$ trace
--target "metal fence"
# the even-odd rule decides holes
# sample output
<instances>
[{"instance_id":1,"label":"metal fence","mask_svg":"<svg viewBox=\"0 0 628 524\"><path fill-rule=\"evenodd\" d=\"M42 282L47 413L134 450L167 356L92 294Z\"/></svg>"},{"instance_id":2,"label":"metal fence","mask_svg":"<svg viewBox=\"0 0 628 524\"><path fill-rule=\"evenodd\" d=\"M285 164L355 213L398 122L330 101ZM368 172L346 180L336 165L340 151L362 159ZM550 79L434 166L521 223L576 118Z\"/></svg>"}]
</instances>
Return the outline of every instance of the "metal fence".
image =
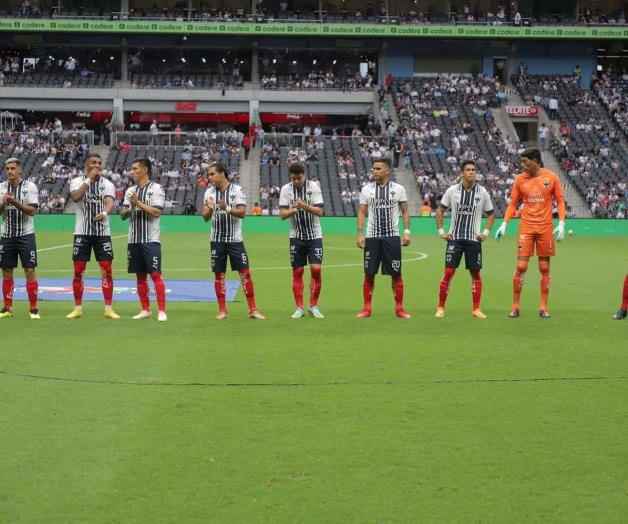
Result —
<instances>
[{"instance_id":1,"label":"metal fence","mask_svg":"<svg viewBox=\"0 0 628 524\"><path fill-rule=\"evenodd\" d=\"M241 134L238 134L236 139L233 134L221 132L217 133L163 132L154 133L141 131L125 131L112 133L112 144L119 143L127 143L133 146L139 145L152 146L183 146L189 144L196 146L205 146L215 144L221 144L240 145L241 141Z\"/></svg>"}]
</instances>

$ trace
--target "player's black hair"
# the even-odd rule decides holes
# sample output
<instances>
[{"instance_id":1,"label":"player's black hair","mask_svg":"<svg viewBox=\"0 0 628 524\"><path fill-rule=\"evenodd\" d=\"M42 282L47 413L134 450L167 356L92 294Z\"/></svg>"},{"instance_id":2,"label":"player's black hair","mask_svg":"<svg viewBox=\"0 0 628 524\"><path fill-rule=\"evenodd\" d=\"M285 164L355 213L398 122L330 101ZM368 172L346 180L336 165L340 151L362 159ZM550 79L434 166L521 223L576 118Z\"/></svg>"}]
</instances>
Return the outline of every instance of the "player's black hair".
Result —
<instances>
[{"instance_id":1,"label":"player's black hair","mask_svg":"<svg viewBox=\"0 0 628 524\"><path fill-rule=\"evenodd\" d=\"M4 163L5 166L11 163L14 163L19 166L22 166L22 162L17 158L13 157L6 159Z\"/></svg>"},{"instance_id":2,"label":"player's black hair","mask_svg":"<svg viewBox=\"0 0 628 524\"><path fill-rule=\"evenodd\" d=\"M132 161L132 164L137 163L147 168L149 179L152 175L152 164L149 158L137 158Z\"/></svg>"},{"instance_id":3,"label":"player's black hair","mask_svg":"<svg viewBox=\"0 0 628 524\"><path fill-rule=\"evenodd\" d=\"M373 164L377 163L377 162L386 164L389 169L389 170L393 168L392 167L390 159L386 157L383 157L373 160Z\"/></svg>"},{"instance_id":4,"label":"player's black hair","mask_svg":"<svg viewBox=\"0 0 628 524\"><path fill-rule=\"evenodd\" d=\"M531 160L535 160L540 165L542 165L542 161L541 154L540 150L536 148L526 148L520 155L520 157L524 157L529 159Z\"/></svg>"},{"instance_id":5,"label":"player's black hair","mask_svg":"<svg viewBox=\"0 0 628 524\"><path fill-rule=\"evenodd\" d=\"M466 166L468 165L472 165L475 167L476 167L476 163L472 160L467 160L462 163L460 171L463 172Z\"/></svg>"},{"instance_id":6,"label":"player's black hair","mask_svg":"<svg viewBox=\"0 0 628 524\"><path fill-rule=\"evenodd\" d=\"M229 178L229 173L228 169L225 164L224 164L220 162L213 162L207 167L212 168L213 168L218 172L223 173L228 180Z\"/></svg>"},{"instance_id":7,"label":"player's black hair","mask_svg":"<svg viewBox=\"0 0 628 524\"><path fill-rule=\"evenodd\" d=\"M94 152L90 152L87 156L85 160L85 162L86 164L88 160L93 157L100 158L102 161L102 158L100 154Z\"/></svg>"},{"instance_id":8,"label":"player's black hair","mask_svg":"<svg viewBox=\"0 0 628 524\"><path fill-rule=\"evenodd\" d=\"M305 169L303 165L303 164L296 162L289 165L289 174L292 175L298 175L303 174L305 173Z\"/></svg>"}]
</instances>

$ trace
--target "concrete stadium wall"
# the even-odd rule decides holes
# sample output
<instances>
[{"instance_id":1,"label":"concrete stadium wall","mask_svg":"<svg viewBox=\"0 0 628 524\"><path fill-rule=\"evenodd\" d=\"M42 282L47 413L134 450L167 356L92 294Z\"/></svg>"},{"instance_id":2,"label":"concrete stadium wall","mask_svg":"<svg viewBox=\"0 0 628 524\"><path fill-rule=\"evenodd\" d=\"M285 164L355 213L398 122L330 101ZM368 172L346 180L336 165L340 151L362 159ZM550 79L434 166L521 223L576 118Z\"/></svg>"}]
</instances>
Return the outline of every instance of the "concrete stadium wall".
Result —
<instances>
[{"instance_id":1,"label":"concrete stadium wall","mask_svg":"<svg viewBox=\"0 0 628 524\"><path fill-rule=\"evenodd\" d=\"M596 236L601 237L628 236L628 220L571 219L567 221L567 228L573 230L575 235L582 236ZM204 222L200 216L164 216L161 220L161 231L166 232L210 233L210 225ZM276 217L249 216L244 221L243 229L245 233L277 233L288 234L288 223ZM74 232L74 215L64 214L62 215L39 215L35 217L37 232ZM323 217L321 220L324 233L348 234L355 235L356 218L352 217ZM411 224L413 234L436 234L435 218L413 217ZM124 222L117 216L111 216L111 228L113 233L125 233L128 229L128 222ZM509 226L509 235L514 235L517 220L513 220L514 223Z\"/></svg>"}]
</instances>

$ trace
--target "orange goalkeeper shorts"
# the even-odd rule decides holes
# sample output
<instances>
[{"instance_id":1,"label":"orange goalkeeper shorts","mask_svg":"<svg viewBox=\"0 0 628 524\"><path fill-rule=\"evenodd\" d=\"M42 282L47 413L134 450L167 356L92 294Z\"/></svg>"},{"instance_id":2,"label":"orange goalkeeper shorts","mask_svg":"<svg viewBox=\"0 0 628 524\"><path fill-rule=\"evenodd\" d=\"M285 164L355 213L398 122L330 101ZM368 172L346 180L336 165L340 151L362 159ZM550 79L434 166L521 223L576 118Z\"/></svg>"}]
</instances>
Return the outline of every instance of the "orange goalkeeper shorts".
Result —
<instances>
[{"instance_id":1,"label":"orange goalkeeper shorts","mask_svg":"<svg viewBox=\"0 0 628 524\"><path fill-rule=\"evenodd\" d=\"M555 256L555 240L552 229L550 229L543 232L538 232L520 231L518 236L517 249L517 256L522 257L531 257L535 255L535 250L538 257L551 257Z\"/></svg>"}]
</instances>

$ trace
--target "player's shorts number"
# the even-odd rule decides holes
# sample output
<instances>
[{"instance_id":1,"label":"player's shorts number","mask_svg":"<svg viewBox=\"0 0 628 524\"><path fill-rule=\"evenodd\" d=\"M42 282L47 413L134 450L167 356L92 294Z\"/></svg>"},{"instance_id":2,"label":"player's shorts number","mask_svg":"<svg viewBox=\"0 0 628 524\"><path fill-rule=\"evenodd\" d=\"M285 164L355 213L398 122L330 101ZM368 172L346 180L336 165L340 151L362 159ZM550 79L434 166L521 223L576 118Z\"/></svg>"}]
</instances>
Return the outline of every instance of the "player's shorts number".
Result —
<instances>
[{"instance_id":1,"label":"player's shorts number","mask_svg":"<svg viewBox=\"0 0 628 524\"><path fill-rule=\"evenodd\" d=\"M392 267L395 271L399 271L401 267L401 261L399 260L392 260L391 265Z\"/></svg>"},{"instance_id":2,"label":"player's shorts number","mask_svg":"<svg viewBox=\"0 0 628 524\"><path fill-rule=\"evenodd\" d=\"M103 251L107 253L112 253L112 243L110 242L104 242L102 245Z\"/></svg>"},{"instance_id":3,"label":"player's shorts number","mask_svg":"<svg viewBox=\"0 0 628 524\"><path fill-rule=\"evenodd\" d=\"M158 271L159 265L159 257L153 255L152 260L153 271Z\"/></svg>"},{"instance_id":4,"label":"player's shorts number","mask_svg":"<svg viewBox=\"0 0 628 524\"><path fill-rule=\"evenodd\" d=\"M245 264L247 264L247 254L245 253L243 253L241 254L242 262Z\"/></svg>"}]
</instances>

